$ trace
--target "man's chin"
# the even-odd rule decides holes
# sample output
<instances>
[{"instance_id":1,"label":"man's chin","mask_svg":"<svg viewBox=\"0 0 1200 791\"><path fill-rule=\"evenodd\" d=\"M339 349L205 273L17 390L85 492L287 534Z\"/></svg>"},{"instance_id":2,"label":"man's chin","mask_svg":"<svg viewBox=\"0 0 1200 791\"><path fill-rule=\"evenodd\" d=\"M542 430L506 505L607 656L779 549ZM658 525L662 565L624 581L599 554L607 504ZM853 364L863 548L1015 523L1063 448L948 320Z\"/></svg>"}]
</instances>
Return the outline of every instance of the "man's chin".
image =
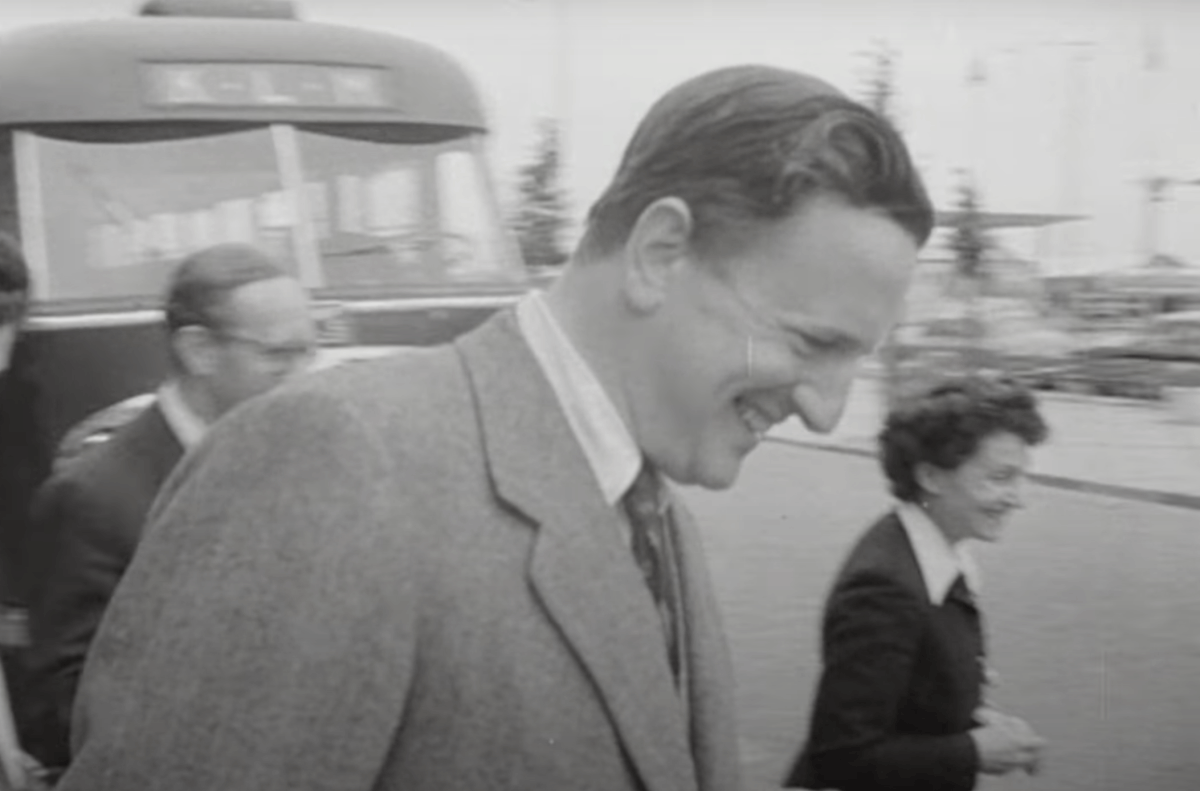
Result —
<instances>
[{"instance_id":1,"label":"man's chin","mask_svg":"<svg viewBox=\"0 0 1200 791\"><path fill-rule=\"evenodd\" d=\"M711 469L701 470L690 483L708 490L716 491L727 490L735 484L739 476L741 465L740 461L726 466L724 465L717 469Z\"/></svg>"}]
</instances>

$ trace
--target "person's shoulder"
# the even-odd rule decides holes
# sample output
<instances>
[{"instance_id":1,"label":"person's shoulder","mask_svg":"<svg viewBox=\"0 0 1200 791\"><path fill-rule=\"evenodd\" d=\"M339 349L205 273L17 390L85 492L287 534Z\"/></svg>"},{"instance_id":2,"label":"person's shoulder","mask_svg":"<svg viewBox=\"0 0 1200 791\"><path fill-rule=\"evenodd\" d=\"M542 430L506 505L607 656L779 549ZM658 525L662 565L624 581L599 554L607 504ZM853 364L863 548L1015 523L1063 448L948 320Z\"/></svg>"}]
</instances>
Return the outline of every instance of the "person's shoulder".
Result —
<instances>
[{"instance_id":1,"label":"person's shoulder","mask_svg":"<svg viewBox=\"0 0 1200 791\"><path fill-rule=\"evenodd\" d=\"M346 403L367 406L407 399L426 400L445 390L463 388L464 376L452 347L441 345L430 347L404 347L372 359L351 361L299 378L289 386L291 390L318 398L329 398Z\"/></svg>"},{"instance_id":2,"label":"person's shoulder","mask_svg":"<svg viewBox=\"0 0 1200 791\"><path fill-rule=\"evenodd\" d=\"M43 488L53 491L61 489L75 490L108 489L115 479L121 479L128 474L134 455L131 450L138 443L148 421L147 412L158 408L151 406L107 437L82 448L76 455L57 461L54 471Z\"/></svg>"},{"instance_id":3,"label":"person's shoulder","mask_svg":"<svg viewBox=\"0 0 1200 791\"><path fill-rule=\"evenodd\" d=\"M405 448L422 445L422 438L468 431L473 422L466 419L472 406L468 386L452 348L441 346L401 350L384 357L344 363L337 367L305 374L238 406L214 425L204 446L243 447L248 443L285 441L294 446L312 447L353 442L365 447L388 448L389 455L403 452Z\"/></svg>"},{"instance_id":4,"label":"person's shoulder","mask_svg":"<svg viewBox=\"0 0 1200 791\"><path fill-rule=\"evenodd\" d=\"M96 442L87 443L71 456L65 456L55 462L54 478L63 478L84 483L125 477L136 469L147 445L173 442L177 444L161 411L155 403L150 403L110 434Z\"/></svg>"},{"instance_id":5,"label":"person's shoulder","mask_svg":"<svg viewBox=\"0 0 1200 791\"><path fill-rule=\"evenodd\" d=\"M902 557L901 551L905 548L907 541L900 519L894 510L889 510L874 521L860 534L849 554L846 565L847 570L858 568L864 568L893 569Z\"/></svg>"},{"instance_id":6,"label":"person's shoulder","mask_svg":"<svg viewBox=\"0 0 1200 791\"><path fill-rule=\"evenodd\" d=\"M115 436L56 466L50 477L42 483L35 495L31 510L35 522L45 525L52 522L71 526L72 530L91 530L111 522L124 512L132 496L131 492L139 489L137 482L138 470L122 441Z\"/></svg>"},{"instance_id":7,"label":"person's shoulder","mask_svg":"<svg viewBox=\"0 0 1200 791\"><path fill-rule=\"evenodd\" d=\"M885 590L905 598L920 599L919 576L915 577L912 573L915 569L910 546L899 518L894 511L889 511L872 523L861 535L846 559L838 579L837 588L841 590L860 590L864 589Z\"/></svg>"}]
</instances>

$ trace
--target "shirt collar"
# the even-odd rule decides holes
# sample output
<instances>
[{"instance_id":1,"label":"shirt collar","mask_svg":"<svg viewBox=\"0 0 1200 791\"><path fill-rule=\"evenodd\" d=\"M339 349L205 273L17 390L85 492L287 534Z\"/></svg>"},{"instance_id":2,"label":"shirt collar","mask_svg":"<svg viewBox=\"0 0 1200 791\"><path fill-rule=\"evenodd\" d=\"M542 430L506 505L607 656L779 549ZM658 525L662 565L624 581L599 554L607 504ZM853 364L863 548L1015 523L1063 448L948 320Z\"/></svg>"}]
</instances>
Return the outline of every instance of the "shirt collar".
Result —
<instances>
[{"instance_id":1,"label":"shirt collar","mask_svg":"<svg viewBox=\"0 0 1200 791\"><path fill-rule=\"evenodd\" d=\"M559 325L543 295L535 291L523 298L516 309L519 327L563 410L573 433L583 450L605 500L610 505L616 505L636 478L642 463L642 454L621 416L591 369Z\"/></svg>"},{"instance_id":2,"label":"shirt collar","mask_svg":"<svg viewBox=\"0 0 1200 791\"><path fill-rule=\"evenodd\" d=\"M979 568L963 542L952 545L923 509L912 503L903 502L897 505L896 511L912 545L931 603L940 606L944 601L957 576L961 573L969 590L978 596L981 581Z\"/></svg>"},{"instance_id":3,"label":"shirt collar","mask_svg":"<svg viewBox=\"0 0 1200 791\"><path fill-rule=\"evenodd\" d=\"M167 424L185 450L190 450L200 442L208 428L207 424L187 403L177 382L172 380L162 384L158 390L158 405Z\"/></svg>"}]
</instances>

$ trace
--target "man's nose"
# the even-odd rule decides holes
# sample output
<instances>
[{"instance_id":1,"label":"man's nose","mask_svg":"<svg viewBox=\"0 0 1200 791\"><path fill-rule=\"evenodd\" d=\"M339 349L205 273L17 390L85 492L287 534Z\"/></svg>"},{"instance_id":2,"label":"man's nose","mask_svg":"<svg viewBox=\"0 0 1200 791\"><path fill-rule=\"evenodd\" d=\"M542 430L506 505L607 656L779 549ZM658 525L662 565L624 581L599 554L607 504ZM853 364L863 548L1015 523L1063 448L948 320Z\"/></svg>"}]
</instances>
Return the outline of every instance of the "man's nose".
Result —
<instances>
[{"instance_id":1,"label":"man's nose","mask_svg":"<svg viewBox=\"0 0 1200 791\"><path fill-rule=\"evenodd\" d=\"M795 410L810 431L822 434L830 433L838 424L844 412L857 369L857 364L849 364L833 369L828 369L818 372L818 380L799 384L792 392L792 398Z\"/></svg>"}]
</instances>

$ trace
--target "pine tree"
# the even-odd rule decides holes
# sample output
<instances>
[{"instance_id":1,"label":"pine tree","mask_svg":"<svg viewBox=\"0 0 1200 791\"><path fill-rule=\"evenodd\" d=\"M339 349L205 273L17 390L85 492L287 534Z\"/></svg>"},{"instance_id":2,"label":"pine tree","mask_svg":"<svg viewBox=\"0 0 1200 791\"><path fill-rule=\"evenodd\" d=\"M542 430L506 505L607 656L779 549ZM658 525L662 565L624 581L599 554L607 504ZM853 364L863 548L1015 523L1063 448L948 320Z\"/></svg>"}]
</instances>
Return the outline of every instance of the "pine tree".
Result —
<instances>
[{"instance_id":1,"label":"pine tree","mask_svg":"<svg viewBox=\"0 0 1200 791\"><path fill-rule=\"evenodd\" d=\"M950 246L955 255L955 276L968 288L968 294L979 294L988 275L985 259L985 255L991 244L981 221L980 195L972 181L965 179L959 186L955 208L959 215L950 240Z\"/></svg>"},{"instance_id":2,"label":"pine tree","mask_svg":"<svg viewBox=\"0 0 1200 791\"><path fill-rule=\"evenodd\" d=\"M967 308L966 313L969 333L968 366L973 370L981 366L984 329L981 298L991 274L987 264L986 254L992 245L991 241L982 222L979 191L970 178L964 178L958 189L956 204L957 216L956 223L949 241L949 245L954 254L954 281L964 294Z\"/></svg>"},{"instance_id":3,"label":"pine tree","mask_svg":"<svg viewBox=\"0 0 1200 791\"><path fill-rule=\"evenodd\" d=\"M897 54L887 42L876 42L872 50L866 54L869 61L868 72L865 82L865 91L864 102L874 111L894 124L896 123L895 105L896 91L895 87Z\"/></svg>"},{"instance_id":4,"label":"pine tree","mask_svg":"<svg viewBox=\"0 0 1200 791\"><path fill-rule=\"evenodd\" d=\"M511 220L526 266L538 268L561 266L569 257L563 247L563 235L568 225L568 207L561 181L561 164L560 137L557 122L544 118L538 125L538 135L531 161L519 169L517 206Z\"/></svg>"},{"instance_id":5,"label":"pine tree","mask_svg":"<svg viewBox=\"0 0 1200 791\"><path fill-rule=\"evenodd\" d=\"M864 86L864 104L895 126L896 70L897 53L886 42L878 41L866 56L868 60L868 71ZM883 369L883 388L884 404L887 409L893 406L901 388L899 359L900 353L893 332L882 344L878 353Z\"/></svg>"}]
</instances>

